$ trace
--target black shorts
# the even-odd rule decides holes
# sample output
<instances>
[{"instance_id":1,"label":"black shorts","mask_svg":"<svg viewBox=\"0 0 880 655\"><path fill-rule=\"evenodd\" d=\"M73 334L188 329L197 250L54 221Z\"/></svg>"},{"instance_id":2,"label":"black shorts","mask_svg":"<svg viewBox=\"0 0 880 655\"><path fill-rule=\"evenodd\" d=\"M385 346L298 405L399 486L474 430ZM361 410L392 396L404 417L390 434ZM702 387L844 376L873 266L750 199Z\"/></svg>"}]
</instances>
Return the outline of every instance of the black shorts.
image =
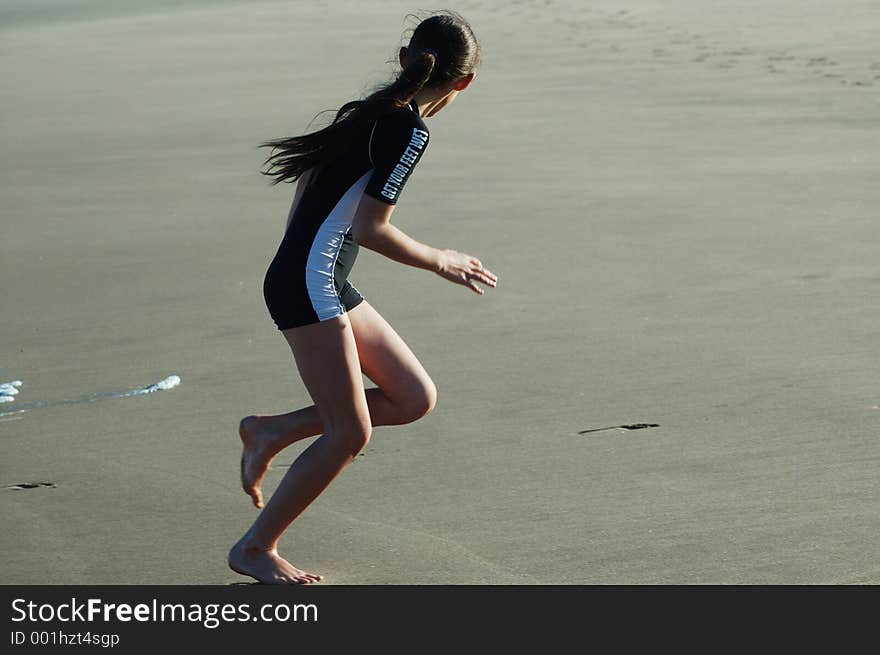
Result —
<instances>
[{"instance_id":1,"label":"black shorts","mask_svg":"<svg viewBox=\"0 0 880 655\"><path fill-rule=\"evenodd\" d=\"M358 247L347 232L316 245L314 239L310 250L313 256L302 256L301 250L284 240L265 275L263 289L265 304L278 329L282 330L332 319L352 309L363 301L363 297L347 278L357 256Z\"/></svg>"}]
</instances>

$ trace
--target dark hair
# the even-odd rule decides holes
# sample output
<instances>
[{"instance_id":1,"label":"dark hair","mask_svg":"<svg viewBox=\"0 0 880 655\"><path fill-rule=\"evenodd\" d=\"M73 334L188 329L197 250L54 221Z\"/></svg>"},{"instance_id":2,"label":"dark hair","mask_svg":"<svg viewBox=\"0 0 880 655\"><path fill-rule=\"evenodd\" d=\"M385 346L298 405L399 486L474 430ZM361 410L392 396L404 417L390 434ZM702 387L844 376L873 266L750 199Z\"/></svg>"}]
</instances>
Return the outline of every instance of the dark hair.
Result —
<instances>
[{"instance_id":1,"label":"dark hair","mask_svg":"<svg viewBox=\"0 0 880 655\"><path fill-rule=\"evenodd\" d=\"M438 87L461 78L475 71L480 61L480 47L470 27L463 17L451 10L444 10L421 20L414 29L407 47L406 66L389 82L382 84L364 99L350 101L339 108L331 124L315 132L261 143L258 147L272 147L274 152L263 163L269 165L269 170L260 173L274 178L273 185L283 181L293 182L309 169L331 160L349 145L351 136L362 126L371 124L377 118L396 109L406 107L423 87Z\"/></svg>"}]
</instances>

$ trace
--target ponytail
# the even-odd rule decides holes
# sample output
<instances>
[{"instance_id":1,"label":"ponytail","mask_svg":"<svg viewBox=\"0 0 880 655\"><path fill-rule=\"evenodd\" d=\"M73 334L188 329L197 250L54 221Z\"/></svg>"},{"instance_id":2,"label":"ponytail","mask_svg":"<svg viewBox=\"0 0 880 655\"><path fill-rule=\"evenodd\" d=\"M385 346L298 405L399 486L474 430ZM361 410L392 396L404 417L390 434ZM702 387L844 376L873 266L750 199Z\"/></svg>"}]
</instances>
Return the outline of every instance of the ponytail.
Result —
<instances>
[{"instance_id":1,"label":"ponytail","mask_svg":"<svg viewBox=\"0 0 880 655\"><path fill-rule=\"evenodd\" d=\"M274 152L263 162L270 169L260 173L274 178L272 185L285 181L293 182L308 170L334 158L349 145L351 136L364 126L370 124L381 116L396 109L406 107L430 79L436 63L436 52L423 50L410 57L409 63L392 82L385 84L364 99L351 101L345 104L338 110L332 123L323 129L308 134L261 143L258 147L272 147Z\"/></svg>"},{"instance_id":2,"label":"ponytail","mask_svg":"<svg viewBox=\"0 0 880 655\"><path fill-rule=\"evenodd\" d=\"M298 136L263 142L258 147L272 148L272 153L263 163L269 168L261 173L273 178L272 186L282 181L294 182L307 171L332 160L350 146L352 138L363 128L385 114L409 105L423 87L442 85L473 72L480 61L480 49L471 29L462 16L448 10L422 20L414 30L407 49L407 64L394 80L379 87L364 99L351 101L339 108L331 124L317 131Z\"/></svg>"}]
</instances>

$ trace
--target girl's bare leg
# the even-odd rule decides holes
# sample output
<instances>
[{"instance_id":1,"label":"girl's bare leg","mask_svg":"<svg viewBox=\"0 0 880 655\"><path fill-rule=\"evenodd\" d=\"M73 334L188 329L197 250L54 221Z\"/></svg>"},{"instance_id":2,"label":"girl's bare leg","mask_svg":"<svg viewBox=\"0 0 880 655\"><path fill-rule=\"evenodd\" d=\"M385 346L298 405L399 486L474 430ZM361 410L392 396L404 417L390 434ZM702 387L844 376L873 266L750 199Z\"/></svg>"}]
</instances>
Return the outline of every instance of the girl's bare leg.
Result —
<instances>
[{"instance_id":1,"label":"girl's bare leg","mask_svg":"<svg viewBox=\"0 0 880 655\"><path fill-rule=\"evenodd\" d=\"M362 372L379 387L364 390L372 426L402 424L411 422L431 411L436 401L436 390L430 377L404 341L385 320L366 300L348 313ZM241 464L241 480L243 489L251 496L256 507L262 507L261 481L273 458L282 450L296 441L321 434L323 427L317 408L313 405L287 414L244 417L240 423L239 432L243 445Z\"/></svg>"},{"instance_id":2,"label":"girl's bare leg","mask_svg":"<svg viewBox=\"0 0 880 655\"><path fill-rule=\"evenodd\" d=\"M314 402L322 424L322 436L312 443L291 465L276 491L245 535L233 546L228 557L230 568L265 583L307 583L319 580L320 576L297 569L278 554L277 543L282 533L352 460L369 441L372 429L353 332L348 317L344 315L333 319L284 331L303 381Z\"/></svg>"}]
</instances>

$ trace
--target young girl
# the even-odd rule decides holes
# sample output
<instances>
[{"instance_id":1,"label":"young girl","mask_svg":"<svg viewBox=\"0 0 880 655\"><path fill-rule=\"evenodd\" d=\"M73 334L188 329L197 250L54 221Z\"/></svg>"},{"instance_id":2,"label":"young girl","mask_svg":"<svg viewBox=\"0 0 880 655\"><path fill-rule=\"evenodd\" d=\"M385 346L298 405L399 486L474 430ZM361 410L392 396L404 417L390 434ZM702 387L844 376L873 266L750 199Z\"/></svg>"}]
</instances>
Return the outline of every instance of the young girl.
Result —
<instances>
[{"instance_id":1,"label":"young girl","mask_svg":"<svg viewBox=\"0 0 880 655\"><path fill-rule=\"evenodd\" d=\"M274 183L298 180L285 234L264 279L264 296L270 315L290 345L299 373L315 405L280 416L246 416L238 427L243 444L241 483L262 513L227 555L230 568L261 582L281 584L317 582L323 577L297 568L277 553L277 542L286 529L368 443L373 426L406 424L433 410L437 391L427 372L403 340L347 279L361 245L406 265L428 270L482 295L482 285L496 287L497 278L475 257L448 249L437 249L412 239L389 222L404 185L428 145L429 131L423 119L435 115L472 82L481 52L470 26L460 15L446 10L419 22L407 47L399 48L401 70L396 79L365 98L342 105L331 125L314 133L260 144L273 148L268 175L275 177ZM314 435L321 435L293 463L264 508L260 483L274 456L289 444ZM361 373L378 386L365 390Z\"/></svg>"}]
</instances>

